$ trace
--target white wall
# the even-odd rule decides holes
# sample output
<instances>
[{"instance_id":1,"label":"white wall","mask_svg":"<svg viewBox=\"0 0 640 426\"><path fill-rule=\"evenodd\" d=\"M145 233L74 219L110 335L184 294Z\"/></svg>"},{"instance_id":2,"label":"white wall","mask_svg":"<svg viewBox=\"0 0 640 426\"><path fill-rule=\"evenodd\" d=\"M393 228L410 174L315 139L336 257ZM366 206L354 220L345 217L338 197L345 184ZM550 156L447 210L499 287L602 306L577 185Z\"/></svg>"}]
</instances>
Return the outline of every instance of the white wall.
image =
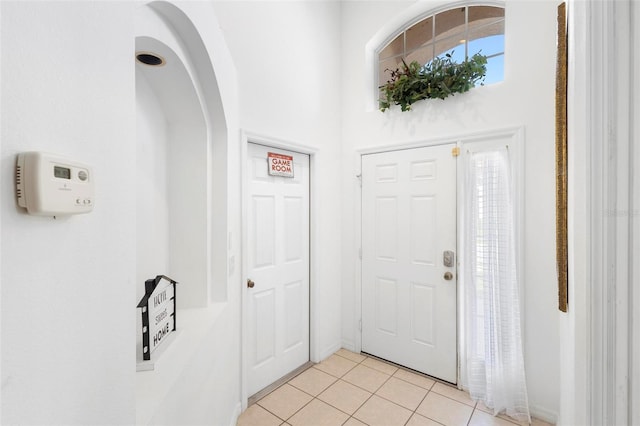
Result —
<instances>
[{"instance_id":1,"label":"white wall","mask_svg":"<svg viewBox=\"0 0 640 426\"><path fill-rule=\"evenodd\" d=\"M524 259L525 312L524 349L530 403L533 414L552 419L556 417L559 407L559 351L557 297L555 270L555 237L554 110L556 1L506 1L505 82L494 85L482 87L446 100L423 101L414 105L412 112L404 113L395 108L384 113L367 110L368 86L365 45L396 16L406 14L408 9L423 10L442 6L445 2L343 2L341 88L343 96L342 143L344 189L342 194L343 310L343 346L355 348L357 340L357 319L353 316L356 307L357 251L356 213L359 193L355 178L357 171L356 150L380 146L460 136L475 132L523 125L525 132L525 198Z\"/></svg>"},{"instance_id":2,"label":"white wall","mask_svg":"<svg viewBox=\"0 0 640 426\"><path fill-rule=\"evenodd\" d=\"M167 58L167 65L154 69L136 62L137 146L137 178L136 182L137 224L137 250L136 299L140 300L145 295L145 281L161 273L177 280L179 289L177 303L178 308L206 307L209 303L207 272L207 199L208 195L207 174L207 133L200 106L186 72L176 55L170 55L156 49L146 49ZM141 359L141 327L137 327L137 350Z\"/></svg>"},{"instance_id":3,"label":"white wall","mask_svg":"<svg viewBox=\"0 0 640 426\"><path fill-rule=\"evenodd\" d=\"M137 236L136 265L137 269L136 280L136 299L140 300L144 294L144 283L146 279L153 278L157 274L170 274L169 263L170 240L169 235L169 207L167 175L166 165L167 161L167 122L159 101L141 71L136 67L136 163L136 232Z\"/></svg>"},{"instance_id":4,"label":"white wall","mask_svg":"<svg viewBox=\"0 0 640 426\"><path fill-rule=\"evenodd\" d=\"M336 2L217 2L213 4L238 72L241 110L240 125L246 131L263 136L304 145L316 151L312 158L312 235L317 237L312 243L312 293L315 300L319 329L312 343L312 357L316 362L329 355L341 346L340 330L341 264L341 213L339 195L342 185L339 173L341 160L339 123L341 119L341 81L339 73L340 31L340 4ZM229 193L230 203L239 200L239 194Z\"/></svg>"},{"instance_id":5,"label":"white wall","mask_svg":"<svg viewBox=\"0 0 640 426\"><path fill-rule=\"evenodd\" d=\"M135 420L134 372L135 368L135 235L135 160L136 156L133 57L133 5L128 2L20 2L2 1L2 35L2 148L0 168L2 178L1 237L4 249L2 253L2 424L132 424ZM17 152L42 149L92 164L96 183L96 207L91 214L56 219L30 216L16 206L13 176Z\"/></svg>"}]
</instances>

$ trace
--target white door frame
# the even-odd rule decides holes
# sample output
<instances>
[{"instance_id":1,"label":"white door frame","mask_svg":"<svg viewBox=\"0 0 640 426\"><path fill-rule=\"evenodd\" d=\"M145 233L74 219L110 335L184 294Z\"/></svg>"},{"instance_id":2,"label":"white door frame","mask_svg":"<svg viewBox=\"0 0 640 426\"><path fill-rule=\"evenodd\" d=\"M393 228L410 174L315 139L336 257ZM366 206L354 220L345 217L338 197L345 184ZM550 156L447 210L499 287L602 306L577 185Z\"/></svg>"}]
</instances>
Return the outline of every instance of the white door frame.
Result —
<instances>
[{"instance_id":1,"label":"white door frame","mask_svg":"<svg viewBox=\"0 0 640 426\"><path fill-rule=\"evenodd\" d=\"M247 319L248 315L246 283L248 278L248 222L247 201L249 193L249 187L247 175L248 144L253 143L284 150L293 151L309 155L310 178L309 199L309 229L310 248L309 259L309 268L310 272L309 281L309 333L309 352L310 360L314 362L320 362L319 352L318 331L319 320L317 316L316 304L318 299L317 294L317 273L315 257L318 252L317 225L314 212L318 204L316 186L315 159L316 149L308 146L271 137L261 135L242 130L241 136L241 180L242 184L241 197L242 213L241 260L242 264L241 287L241 337L240 342L242 358L241 363L241 402L243 411L247 408L249 395L248 394L248 368L249 358L244 349L248 347L247 336Z\"/></svg>"},{"instance_id":2,"label":"white door frame","mask_svg":"<svg viewBox=\"0 0 640 426\"><path fill-rule=\"evenodd\" d=\"M361 324L362 312L362 258L361 254L362 230L362 214L361 159L363 155L417 148L429 147L448 144L455 144L458 148L462 149L475 143L482 143L493 138L510 138L513 143L516 154L512 168L515 185L519 188L516 192L519 196L519 200L514 200L517 207L515 230L518 235L517 240L519 251L517 258L518 266L518 277L520 286L521 322L524 331L525 306L524 299L524 277L521 273L524 258L522 238L518 237L523 234L524 224L524 157L523 153L524 135L524 127L518 126L464 134L443 138L393 144L357 150L354 159L357 177L356 190L360 202L356 203L355 216L355 247L360 249L357 259L355 286L354 309L355 351L360 352L362 348L362 328ZM462 280L457 279L457 319L458 336L457 353L461 354L461 315L462 293L461 288ZM463 205L464 197L462 185L462 166L457 167L457 208L460 209ZM457 259L459 259L462 235L458 232L456 248ZM460 357L458 357L458 384L460 387ZM457 215L457 228L460 229L460 215ZM525 340L523 335L523 346Z\"/></svg>"}]
</instances>

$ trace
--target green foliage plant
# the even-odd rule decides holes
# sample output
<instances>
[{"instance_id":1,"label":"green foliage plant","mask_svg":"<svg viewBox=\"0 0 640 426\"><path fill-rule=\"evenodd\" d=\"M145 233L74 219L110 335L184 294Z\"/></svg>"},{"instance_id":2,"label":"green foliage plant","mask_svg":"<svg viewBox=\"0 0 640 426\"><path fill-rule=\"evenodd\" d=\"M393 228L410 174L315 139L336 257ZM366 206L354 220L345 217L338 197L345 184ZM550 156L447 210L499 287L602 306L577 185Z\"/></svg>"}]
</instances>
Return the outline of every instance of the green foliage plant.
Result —
<instances>
[{"instance_id":1,"label":"green foliage plant","mask_svg":"<svg viewBox=\"0 0 640 426\"><path fill-rule=\"evenodd\" d=\"M408 66L404 60L402 67L391 72L391 78L385 85L381 86L381 97L379 101L379 109L384 112L393 105L400 105L402 111L409 111L414 102L425 99L443 99L454 94L467 92L479 82L482 86L485 77L487 60L486 56L477 53L460 64L452 61L452 52L441 57L437 57L424 66L414 60Z\"/></svg>"}]
</instances>

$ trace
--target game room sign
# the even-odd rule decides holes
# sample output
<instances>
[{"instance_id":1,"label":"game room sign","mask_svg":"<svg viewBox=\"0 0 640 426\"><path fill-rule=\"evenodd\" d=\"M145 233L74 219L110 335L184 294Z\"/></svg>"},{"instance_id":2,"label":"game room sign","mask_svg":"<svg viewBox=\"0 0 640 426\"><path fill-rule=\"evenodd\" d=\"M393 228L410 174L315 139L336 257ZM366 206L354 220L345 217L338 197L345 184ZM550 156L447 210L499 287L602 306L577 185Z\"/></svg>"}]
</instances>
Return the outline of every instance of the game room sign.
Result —
<instances>
[{"instance_id":1,"label":"game room sign","mask_svg":"<svg viewBox=\"0 0 640 426\"><path fill-rule=\"evenodd\" d=\"M176 286L177 282L166 276L160 274L154 279L145 280L145 294L139 303L137 307L141 308L142 320L142 344L143 360L151 360L151 355L166 339L170 334L176 330Z\"/></svg>"},{"instance_id":2,"label":"game room sign","mask_svg":"<svg viewBox=\"0 0 640 426\"><path fill-rule=\"evenodd\" d=\"M294 176L294 172L293 157L286 155L268 152L268 174L272 176L277 176L293 178Z\"/></svg>"}]
</instances>

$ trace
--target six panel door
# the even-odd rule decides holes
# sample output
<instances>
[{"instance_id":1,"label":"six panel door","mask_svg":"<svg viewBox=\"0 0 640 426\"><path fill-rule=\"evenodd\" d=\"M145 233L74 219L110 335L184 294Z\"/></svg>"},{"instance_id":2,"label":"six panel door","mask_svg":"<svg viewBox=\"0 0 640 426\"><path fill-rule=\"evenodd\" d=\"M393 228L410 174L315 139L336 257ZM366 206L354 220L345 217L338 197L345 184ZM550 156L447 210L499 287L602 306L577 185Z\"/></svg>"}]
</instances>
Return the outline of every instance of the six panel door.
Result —
<instances>
[{"instance_id":1,"label":"six panel door","mask_svg":"<svg viewBox=\"0 0 640 426\"><path fill-rule=\"evenodd\" d=\"M248 277L254 286L246 289L248 348L248 394L252 395L309 361L309 156L255 144L248 144L248 178L249 198L247 202L248 248ZM292 156L294 177L270 176L268 172L268 152Z\"/></svg>"},{"instance_id":2,"label":"six panel door","mask_svg":"<svg viewBox=\"0 0 640 426\"><path fill-rule=\"evenodd\" d=\"M456 252L456 161L452 154L453 145L436 146L362 155L362 351L452 383L457 381L456 261L445 267L444 251Z\"/></svg>"}]
</instances>

